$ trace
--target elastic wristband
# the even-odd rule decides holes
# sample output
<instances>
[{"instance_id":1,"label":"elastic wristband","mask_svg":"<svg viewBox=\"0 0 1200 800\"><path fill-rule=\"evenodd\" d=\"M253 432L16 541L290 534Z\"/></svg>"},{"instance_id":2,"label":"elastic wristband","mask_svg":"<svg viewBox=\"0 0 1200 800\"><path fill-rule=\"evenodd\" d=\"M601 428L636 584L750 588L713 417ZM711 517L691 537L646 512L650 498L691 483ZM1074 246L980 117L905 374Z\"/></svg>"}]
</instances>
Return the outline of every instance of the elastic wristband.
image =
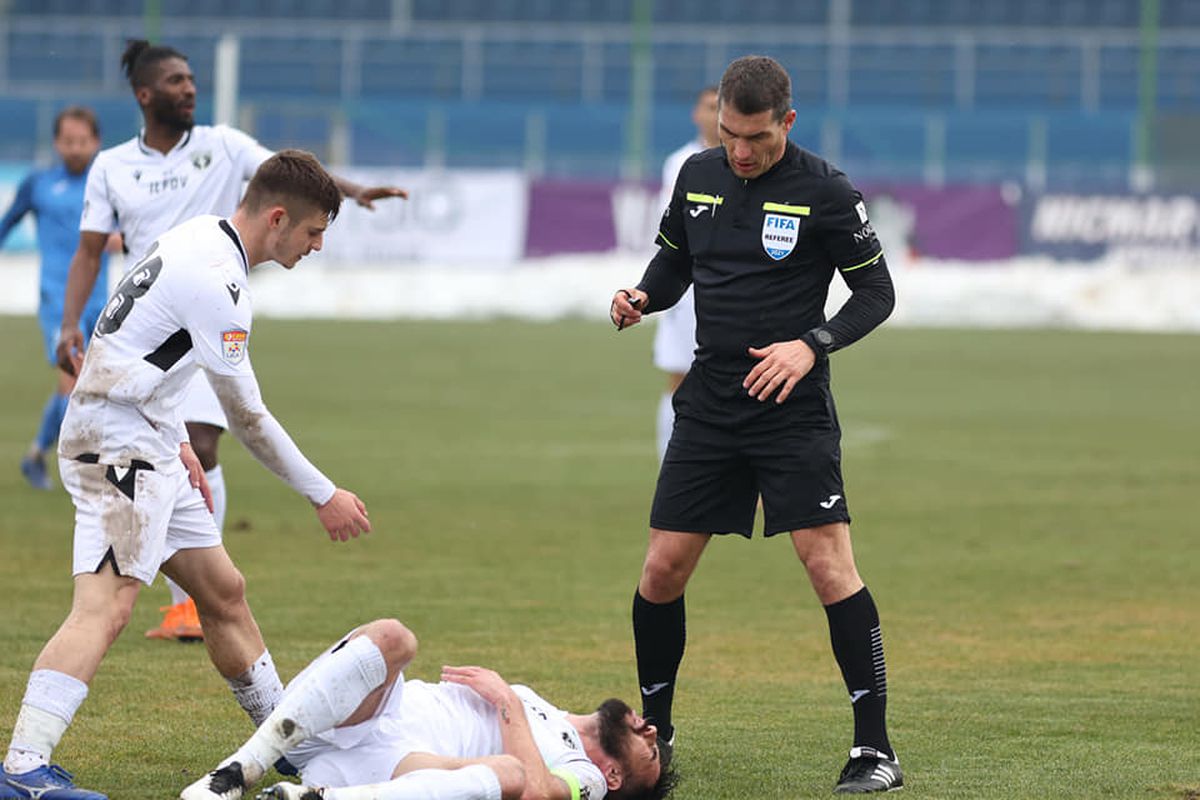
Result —
<instances>
[{"instance_id":1,"label":"elastic wristband","mask_svg":"<svg viewBox=\"0 0 1200 800\"><path fill-rule=\"evenodd\" d=\"M581 785L578 776L572 772L564 768L551 769L551 774L563 780L569 787L571 794L571 800L580 800L581 796Z\"/></svg>"}]
</instances>

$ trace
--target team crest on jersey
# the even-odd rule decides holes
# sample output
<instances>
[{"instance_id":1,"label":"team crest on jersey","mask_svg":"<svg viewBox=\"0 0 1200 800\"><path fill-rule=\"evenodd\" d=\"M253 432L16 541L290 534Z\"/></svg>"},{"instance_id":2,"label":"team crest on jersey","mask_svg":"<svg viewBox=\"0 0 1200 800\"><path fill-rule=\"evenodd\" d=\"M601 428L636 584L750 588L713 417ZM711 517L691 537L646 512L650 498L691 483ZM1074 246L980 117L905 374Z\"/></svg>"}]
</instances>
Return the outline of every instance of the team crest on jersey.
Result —
<instances>
[{"instance_id":1,"label":"team crest on jersey","mask_svg":"<svg viewBox=\"0 0 1200 800\"><path fill-rule=\"evenodd\" d=\"M765 251L773 260L782 260L792 253L797 242L799 233L800 221L799 217L781 214L766 213L761 234L761 241Z\"/></svg>"},{"instance_id":2,"label":"team crest on jersey","mask_svg":"<svg viewBox=\"0 0 1200 800\"><path fill-rule=\"evenodd\" d=\"M222 354L225 361L232 365L240 364L245 358L248 341L248 332L241 329L230 329L222 332Z\"/></svg>"},{"instance_id":3,"label":"team crest on jersey","mask_svg":"<svg viewBox=\"0 0 1200 800\"><path fill-rule=\"evenodd\" d=\"M204 170L212 163L212 156L211 152L206 151L201 153L198 153L192 157L192 163L196 170Z\"/></svg>"}]
</instances>

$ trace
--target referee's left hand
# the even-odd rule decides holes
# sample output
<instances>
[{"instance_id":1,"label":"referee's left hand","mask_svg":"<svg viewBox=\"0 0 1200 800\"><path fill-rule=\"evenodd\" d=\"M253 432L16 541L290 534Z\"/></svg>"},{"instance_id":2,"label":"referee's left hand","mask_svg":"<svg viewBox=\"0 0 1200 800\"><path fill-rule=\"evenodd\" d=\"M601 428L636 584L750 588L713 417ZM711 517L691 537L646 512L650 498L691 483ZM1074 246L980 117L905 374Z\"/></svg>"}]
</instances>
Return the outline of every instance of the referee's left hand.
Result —
<instances>
[{"instance_id":1,"label":"referee's left hand","mask_svg":"<svg viewBox=\"0 0 1200 800\"><path fill-rule=\"evenodd\" d=\"M743 386L753 398L764 401L777 391L774 402L783 403L800 380L811 370L816 360L814 352L804 341L800 339L770 344L763 348L747 348L752 357L760 359L743 381Z\"/></svg>"}]
</instances>

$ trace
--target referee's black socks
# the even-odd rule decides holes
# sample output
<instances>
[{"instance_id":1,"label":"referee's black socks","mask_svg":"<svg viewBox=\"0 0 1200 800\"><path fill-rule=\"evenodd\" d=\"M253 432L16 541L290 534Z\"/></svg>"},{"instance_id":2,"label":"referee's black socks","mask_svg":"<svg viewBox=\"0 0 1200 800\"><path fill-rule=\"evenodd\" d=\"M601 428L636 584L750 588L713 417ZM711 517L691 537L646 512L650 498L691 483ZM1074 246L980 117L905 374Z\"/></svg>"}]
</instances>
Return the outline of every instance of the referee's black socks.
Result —
<instances>
[{"instance_id":1,"label":"referee's black socks","mask_svg":"<svg viewBox=\"0 0 1200 800\"><path fill-rule=\"evenodd\" d=\"M872 747L894 758L886 730L886 670L879 619L875 603L865 587L854 595L825 607L829 624L833 651L851 698L854 717L854 745Z\"/></svg>"},{"instance_id":2,"label":"referee's black socks","mask_svg":"<svg viewBox=\"0 0 1200 800\"><path fill-rule=\"evenodd\" d=\"M643 716L657 727L661 738L669 741L675 732L670 717L676 678L684 651L686 638L685 607L683 596L671 602L660 604L648 601L635 591L632 614L638 675L643 707Z\"/></svg>"}]
</instances>

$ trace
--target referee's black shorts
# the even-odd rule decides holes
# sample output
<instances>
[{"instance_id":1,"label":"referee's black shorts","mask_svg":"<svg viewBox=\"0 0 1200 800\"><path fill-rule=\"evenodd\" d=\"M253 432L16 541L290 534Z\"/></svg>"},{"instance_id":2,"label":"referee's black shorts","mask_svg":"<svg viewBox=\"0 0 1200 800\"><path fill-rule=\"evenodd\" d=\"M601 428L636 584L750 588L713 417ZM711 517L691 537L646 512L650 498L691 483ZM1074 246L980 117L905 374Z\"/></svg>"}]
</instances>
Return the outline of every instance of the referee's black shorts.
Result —
<instances>
[{"instance_id":1,"label":"referee's black shorts","mask_svg":"<svg viewBox=\"0 0 1200 800\"><path fill-rule=\"evenodd\" d=\"M704 533L735 533L751 537L758 498L762 496L765 536L850 520L841 472L840 429L827 382L802 383L785 404L751 399L740 385L741 377L718 377L695 365L676 393L674 429L662 463L651 511L650 526L662 530Z\"/></svg>"}]
</instances>

